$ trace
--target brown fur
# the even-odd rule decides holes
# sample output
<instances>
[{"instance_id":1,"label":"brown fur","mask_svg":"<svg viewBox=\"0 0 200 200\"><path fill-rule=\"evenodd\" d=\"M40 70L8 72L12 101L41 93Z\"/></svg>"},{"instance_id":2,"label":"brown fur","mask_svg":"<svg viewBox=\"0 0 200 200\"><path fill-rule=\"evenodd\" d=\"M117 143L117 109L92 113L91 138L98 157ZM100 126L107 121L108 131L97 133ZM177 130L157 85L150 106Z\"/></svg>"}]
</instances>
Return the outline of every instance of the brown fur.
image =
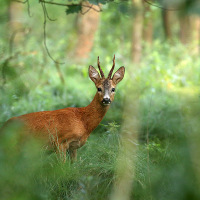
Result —
<instances>
[{"instance_id":1,"label":"brown fur","mask_svg":"<svg viewBox=\"0 0 200 200\"><path fill-rule=\"evenodd\" d=\"M44 137L48 139L48 138L55 143L64 154L66 150L73 151L80 147L84 145L87 139L90 134L98 125L100 123L109 107L110 106L103 106L98 100L97 93L93 100L87 107L77 108L67 108L58 110L37 112L27 114L17 117L11 118L8 122L15 120L23 121L25 125L25 129L27 133L33 133L40 136Z\"/></svg>"},{"instance_id":2,"label":"brown fur","mask_svg":"<svg viewBox=\"0 0 200 200\"><path fill-rule=\"evenodd\" d=\"M96 70L90 67L89 70L89 74L91 79L95 84L97 88L100 87L102 88L102 92L97 92L92 102L88 106L79 108L67 108L58 110L37 112L27 114L16 117L11 118L8 122L14 121L18 120L24 123L25 132L28 133L37 135L44 138L58 147L59 152L61 152L65 161L66 155L66 150L69 150L69 153L72 160L76 159L76 150L85 144L91 132L96 128L103 118L109 108L109 105L104 106L102 102L103 96L103 92L104 88L109 86L109 90L111 91L112 87L115 87L118 82L113 81L115 77L119 78L119 72L117 77L113 76L113 80L102 78L98 75L97 77L93 77L93 74L90 73L90 70ZM110 92L110 97L111 101L115 100L114 99L114 93ZM123 72L121 79L122 80L124 73L124 68L122 69L120 68L119 70Z\"/></svg>"}]
</instances>

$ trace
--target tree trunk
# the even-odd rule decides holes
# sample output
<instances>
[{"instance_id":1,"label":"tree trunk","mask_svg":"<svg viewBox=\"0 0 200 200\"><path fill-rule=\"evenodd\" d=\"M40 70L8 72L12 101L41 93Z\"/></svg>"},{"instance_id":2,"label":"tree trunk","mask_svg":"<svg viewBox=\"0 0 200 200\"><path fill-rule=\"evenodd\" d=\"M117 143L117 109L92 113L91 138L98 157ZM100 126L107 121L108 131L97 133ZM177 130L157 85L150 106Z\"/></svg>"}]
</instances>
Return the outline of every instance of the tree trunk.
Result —
<instances>
[{"instance_id":1,"label":"tree trunk","mask_svg":"<svg viewBox=\"0 0 200 200\"><path fill-rule=\"evenodd\" d=\"M141 59L142 53L142 43L143 25L143 5L141 0L133 0L133 5L135 10L135 14L133 20L133 25L132 42L132 59L134 63L139 64Z\"/></svg>"},{"instance_id":2,"label":"tree trunk","mask_svg":"<svg viewBox=\"0 0 200 200\"><path fill-rule=\"evenodd\" d=\"M198 46L197 51L200 55L200 17L198 16L196 16L195 25L194 30L195 28L195 35L194 36L196 42L197 40Z\"/></svg>"},{"instance_id":3,"label":"tree trunk","mask_svg":"<svg viewBox=\"0 0 200 200\"><path fill-rule=\"evenodd\" d=\"M194 39L199 42L200 42L200 17L199 16L195 16L194 21L194 31L195 29L194 35Z\"/></svg>"},{"instance_id":4,"label":"tree trunk","mask_svg":"<svg viewBox=\"0 0 200 200\"><path fill-rule=\"evenodd\" d=\"M179 22L180 20L180 41L184 44L189 44L187 43L191 42L191 36L192 32L191 29L191 25L190 16L186 15L185 16L181 16Z\"/></svg>"},{"instance_id":5,"label":"tree trunk","mask_svg":"<svg viewBox=\"0 0 200 200\"><path fill-rule=\"evenodd\" d=\"M187 44L195 42L199 42L200 40L200 20L199 16L183 16L185 17L180 17L180 21L179 19L180 25L180 39L183 44Z\"/></svg>"},{"instance_id":6,"label":"tree trunk","mask_svg":"<svg viewBox=\"0 0 200 200\"><path fill-rule=\"evenodd\" d=\"M144 21L143 36L144 41L150 44L152 43L153 37L153 16L151 8L151 6L145 2L143 3L144 9Z\"/></svg>"},{"instance_id":7,"label":"tree trunk","mask_svg":"<svg viewBox=\"0 0 200 200\"><path fill-rule=\"evenodd\" d=\"M171 24L170 15L170 11L164 10L162 10L162 16L163 26L165 37L166 39L170 40L172 39Z\"/></svg>"},{"instance_id":8,"label":"tree trunk","mask_svg":"<svg viewBox=\"0 0 200 200\"><path fill-rule=\"evenodd\" d=\"M188 18L187 19L183 18L184 19L180 19L180 38L181 42L185 45L190 44L192 44L192 48L191 51L196 54L199 53L200 53L200 20L199 16L191 15L186 17ZM186 28L186 30L183 29Z\"/></svg>"},{"instance_id":9,"label":"tree trunk","mask_svg":"<svg viewBox=\"0 0 200 200\"><path fill-rule=\"evenodd\" d=\"M82 13L84 14L79 14L78 17L78 41L75 52L75 56L80 59L84 59L89 57L89 54L93 46L95 34L98 28L100 13L94 10L87 7L83 7L82 9ZM99 7L95 5L92 6L89 2L85 2L84 5L91 6L97 10L99 10Z\"/></svg>"},{"instance_id":10,"label":"tree trunk","mask_svg":"<svg viewBox=\"0 0 200 200\"><path fill-rule=\"evenodd\" d=\"M23 33L21 33L25 31L22 31L23 25L23 15L22 17L23 4L18 2L11 1L9 7L9 31L13 38L12 38L14 43L17 44L18 44L23 37Z\"/></svg>"}]
</instances>

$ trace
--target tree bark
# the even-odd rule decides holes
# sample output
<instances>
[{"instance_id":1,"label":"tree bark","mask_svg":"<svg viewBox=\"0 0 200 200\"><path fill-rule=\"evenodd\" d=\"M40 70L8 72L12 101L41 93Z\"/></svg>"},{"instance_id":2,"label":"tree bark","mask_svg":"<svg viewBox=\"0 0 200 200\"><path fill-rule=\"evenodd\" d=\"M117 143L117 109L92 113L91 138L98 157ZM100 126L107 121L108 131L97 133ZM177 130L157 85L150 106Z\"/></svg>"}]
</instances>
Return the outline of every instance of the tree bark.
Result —
<instances>
[{"instance_id":1,"label":"tree bark","mask_svg":"<svg viewBox=\"0 0 200 200\"><path fill-rule=\"evenodd\" d=\"M198 46L197 51L200 55L200 17L198 16L196 16L195 19L195 28L194 26L195 31L194 38L196 42L197 40Z\"/></svg>"},{"instance_id":2,"label":"tree bark","mask_svg":"<svg viewBox=\"0 0 200 200\"><path fill-rule=\"evenodd\" d=\"M22 38L23 36L22 30L23 26L23 18L22 14L23 8L23 4L17 2L11 1L10 3L8 13L9 11L9 31L12 36L14 36L13 41L16 44L18 44Z\"/></svg>"},{"instance_id":3,"label":"tree bark","mask_svg":"<svg viewBox=\"0 0 200 200\"><path fill-rule=\"evenodd\" d=\"M180 26L180 40L183 44L187 44L195 42L200 42L200 20L199 16L194 16L192 15L188 16L188 15L179 18Z\"/></svg>"},{"instance_id":4,"label":"tree bark","mask_svg":"<svg viewBox=\"0 0 200 200\"><path fill-rule=\"evenodd\" d=\"M87 7L83 7L81 12L86 14L79 14L78 17L78 42L75 51L75 56L80 59L84 59L89 57L89 53L90 53L93 46L95 34L98 28L99 23L100 13L92 9L90 9ZM99 10L99 7L95 5L92 6L92 5L88 2L83 3L88 6L91 6L96 9Z\"/></svg>"},{"instance_id":5,"label":"tree bark","mask_svg":"<svg viewBox=\"0 0 200 200\"><path fill-rule=\"evenodd\" d=\"M172 39L171 24L170 16L170 12L166 10L162 10L162 16L163 26L165 37L166 39L170 40Z\"/></svg>"},{"instance_id":6,"label":"tree bark","mask_svg":"<svg viewBox=\"0 0 200 200\"><path fill-rule=\"evenodd\" d=\"M194 21L194 31L195 29L194 37L196 41L200 42L200 17L199 16L195 16Z\"/></svg>"},{"instance_id":7,"label":"tree bark","mask_svg":"<svg viewBox=\"0 0 200 200\"><path fill-rule=\"evenodd\" d=\"M186 15L181 17L180 16L179 22L180 20L180 41L184 44L189 44L187 43L191 42L192 36L191 38L192 34L191 36L192 33L191 28L191 23L190 16Z\"/></svg>"},{"instance_id":8,"label":"tree bark","mask_svg":"<svg viewBox=\"0 0 200 200\"><path fill-rule=\"evenodd\" d=\"M144 6L144 21L143 36L144 41L150 44L152 43L153 37L153 16L152 12L151 7L150 5L144 2L143 4Z\"/></svg>"},{"instance_id":9,"label":"tree bark","mask_svg":"<svg viewBox=\"0 0 200 200\"><path fill-rule=\"evenodd\" d=\"M132 41L132 59L134 63L139 64L141 60L142 52L142 44L143 26L143 8L142 1L140 0L133 0L133 5L135 10L135 14L133 20L133 24Z\"/></svg>"}]
</instances>

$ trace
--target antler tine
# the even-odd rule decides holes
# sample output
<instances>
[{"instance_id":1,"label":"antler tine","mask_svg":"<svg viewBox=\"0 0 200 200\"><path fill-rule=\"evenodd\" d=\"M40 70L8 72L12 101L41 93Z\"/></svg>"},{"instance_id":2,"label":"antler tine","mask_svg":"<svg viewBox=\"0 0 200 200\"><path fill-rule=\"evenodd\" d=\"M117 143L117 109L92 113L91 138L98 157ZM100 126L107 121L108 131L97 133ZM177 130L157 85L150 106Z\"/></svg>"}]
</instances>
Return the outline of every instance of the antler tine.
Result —
<instances>
[{"instance_id":1,"label":"antler tine","mask_svg":"<svg viewBox=\"0 0 200 200\"><path fill-rule=\"evenodd\" d=\"M98 55L98 62L97 62L100 73L102 78L104 78L104 74L100 66L99 57Z\"/></svg>"},{"instance_id":2,"label":"antler tine","mask_svg":"<svg viewBox=\"0 0 200 200\"><path fill-rule=\"evenodd\" d=\"M108 77L110 80L115 66L115 56L114 54L113 60L113 64L111 69L108 75Z\"/></svg>"}]
</instances>

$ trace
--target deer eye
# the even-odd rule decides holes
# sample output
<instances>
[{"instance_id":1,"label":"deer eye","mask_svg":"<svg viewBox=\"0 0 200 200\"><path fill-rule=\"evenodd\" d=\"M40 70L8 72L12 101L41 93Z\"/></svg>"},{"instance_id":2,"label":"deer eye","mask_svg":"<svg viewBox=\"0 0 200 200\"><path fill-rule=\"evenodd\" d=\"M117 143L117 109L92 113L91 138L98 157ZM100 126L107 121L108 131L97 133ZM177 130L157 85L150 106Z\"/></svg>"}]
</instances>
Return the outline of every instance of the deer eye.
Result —
<instances>
[{"instance_id":1,"label":"deer eye","mask_svg":"<svg viewBox=\"0 0 200 200\"><path fill-rule=\"evenodd\" d=\"M97 89L99 93L100 92L103 90L100 88Z\"/></svg>"},{"instance_id":2,"label":"deer eye","mask_svg":"<svg viewBox=\"0 0 200 200\"><path fill-rule=\"evenodd\" d=\"M115 92L115 88L111 88L113 89L110 91Z\"/></svg>"}]
</instances>

